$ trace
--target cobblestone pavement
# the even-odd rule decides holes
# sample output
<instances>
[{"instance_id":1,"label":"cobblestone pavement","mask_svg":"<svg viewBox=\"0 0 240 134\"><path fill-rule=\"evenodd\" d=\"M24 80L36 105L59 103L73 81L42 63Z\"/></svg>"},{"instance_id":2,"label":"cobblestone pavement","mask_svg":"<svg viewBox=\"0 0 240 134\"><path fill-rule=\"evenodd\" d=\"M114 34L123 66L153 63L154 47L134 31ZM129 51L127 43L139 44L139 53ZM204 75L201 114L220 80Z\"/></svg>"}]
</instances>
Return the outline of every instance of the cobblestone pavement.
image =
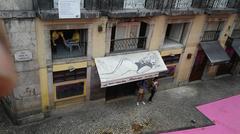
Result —
<instances>
[{"instance_id":1,"label":"cobblestone pavement","mask_svg":"<svg viewBox=\"0 0 240 134\"><path fill-rule=\"evenodd\" d=\"M106 103L102 100L88 102L84 104L80 104L73 107L70 107L53 112L53 116L44 120L43 121L23 126L11 126L11 124L5 124L0 116L0 130L7 130L11 133L13 131L18 134L123 134L140 133L149 134L184 129L196 127L200 127L213 124L208 119L195 108L195 106L203 104L221 99L239 94L240 94L240 77L226 77L220 79L201 82L177 88L157 92L152 104L136 106L136 97L127 97L123 99Z\"/></svg>"}]
</instances>

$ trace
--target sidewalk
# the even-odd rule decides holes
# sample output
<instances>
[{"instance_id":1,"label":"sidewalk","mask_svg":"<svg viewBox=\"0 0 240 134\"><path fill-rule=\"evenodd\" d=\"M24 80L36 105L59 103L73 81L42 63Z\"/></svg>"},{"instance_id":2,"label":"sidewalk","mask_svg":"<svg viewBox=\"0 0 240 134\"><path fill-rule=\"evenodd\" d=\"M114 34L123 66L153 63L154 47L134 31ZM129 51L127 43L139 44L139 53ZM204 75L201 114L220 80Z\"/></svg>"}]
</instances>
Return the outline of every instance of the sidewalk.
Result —
<instances>
[{"instance_id":1,"label":"sidewalk","mask_svg":"<svg viewBox=\"0 0 240 134\"><path fill-rule=\"evenodd\" d=\"M240 94L240 77L226 77L220 79L201 82L182 87L157 92L152 104L136 106L136 97L130 97L117 101L106 103L102 100L90 102L55 112L55 116L40 122L23 126L13 126L12 128L19 134L51 134L55 133L70 134L93 134L97 133L104 134L140 133L148 134L160 132L166 132L176 130L208 126L213 124L210 120L197 110L195 107L196 106L232 96ZM0 126L0 130L9 129ZM65 113L63 114L57 114L59 113Z\"/></svg>"}]
</instances>

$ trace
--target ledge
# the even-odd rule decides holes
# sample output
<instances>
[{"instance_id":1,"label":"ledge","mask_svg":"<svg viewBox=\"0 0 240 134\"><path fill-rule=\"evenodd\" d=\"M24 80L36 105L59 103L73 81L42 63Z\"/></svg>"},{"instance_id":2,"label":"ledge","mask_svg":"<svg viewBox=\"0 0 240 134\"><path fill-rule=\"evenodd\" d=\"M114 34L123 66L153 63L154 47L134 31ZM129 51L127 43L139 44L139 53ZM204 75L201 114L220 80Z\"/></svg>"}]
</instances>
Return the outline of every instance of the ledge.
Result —
<instances>
[{"instance_id":1,"label":"ledge","mask_svg":"<svg viewBox=\"0 0 240 134\"><path fill-rule=\"evenodd\" d=\"M36 12L32 10L30 11L21 11L13 10L15 11L9 10L3 10L5 11L0 10L0 18L6 19L11 18L35 18L36 16Z\"/></svg>"},{"instance_id":2,"label":"ledge","mask_svg":"<svg viewBox=\"0 0 240 134\"><path fill-rule=\"evenodd\" d=\"M58 10L40 10L38 13L38 17L39 15L40 19L47 20L55 20L59 19ZM81 18L78 19L96 18L99 18L101 15L100 11L92 10L91 11L87 10L81 10Z\"/></svg>"},{"instance_id":3,"label":"ledge","mask_svg":"<svg viewBox=\"0 0 240 134\"><path fill-rule=\"evenodd\" d=\"M206 9L205 12L207 14L217 14L230 13L236 13L240 10L232 8L231 8L225 8L221 9Z\"/></svg>"}]
</instances>

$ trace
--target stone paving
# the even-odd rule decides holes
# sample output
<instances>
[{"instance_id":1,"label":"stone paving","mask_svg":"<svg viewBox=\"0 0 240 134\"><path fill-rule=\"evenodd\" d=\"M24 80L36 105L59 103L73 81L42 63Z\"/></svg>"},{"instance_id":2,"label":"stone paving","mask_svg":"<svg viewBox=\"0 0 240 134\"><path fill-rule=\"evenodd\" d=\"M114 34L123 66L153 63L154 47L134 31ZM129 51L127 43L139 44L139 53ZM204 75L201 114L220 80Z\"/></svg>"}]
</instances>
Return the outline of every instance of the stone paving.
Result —
<instances>
[{"instance_id":1,"label":"stone paving","mask_svg":"<svg viewBox=\"0 0 240 134\"><path fill-rule=\"evenodd\" d=\"M208 119L195 108L195 106L218 100L224 98L240 94L240 77L227 77L219 79L201 82L177 88L157 92L152 104L136 106L136 97L127 97L123 99L105 103L103 100L93 101L58 110L53 112L51 117L39 122L22 126L14 126L2 119L4 115L0 114L0 132L22 134L123 134L140 133L149 134L190 128L207 126L213 124Z\"/></svg>"}]
</instances>

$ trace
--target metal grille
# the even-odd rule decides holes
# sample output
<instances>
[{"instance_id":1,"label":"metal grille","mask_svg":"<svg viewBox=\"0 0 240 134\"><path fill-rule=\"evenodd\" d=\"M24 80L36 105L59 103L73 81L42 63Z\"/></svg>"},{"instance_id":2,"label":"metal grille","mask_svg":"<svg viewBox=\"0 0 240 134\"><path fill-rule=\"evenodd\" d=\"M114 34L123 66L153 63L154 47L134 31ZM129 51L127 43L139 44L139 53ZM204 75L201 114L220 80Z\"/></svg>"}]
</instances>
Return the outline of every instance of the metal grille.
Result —
<instances>
[{"instance_id":1,"label":"metal grille","mask_svg":"<svg viewBox=\"0 0 240 134\"><path fill-rule=\"evenodd\" d=\"M112 40L111 43L111 47L110 51L113 52L129 51L131 50L144 49L146 44L146 37L140 37L138 38L132 38L120 39Z\"/></svg>"},{"instance_id":2,"label":"metal grille","mask_svg":"<svg viewBox=\"0 0 240 134\"><path fill-rule=\"evenodd\" d=\"M207 31L205 32L204 33L204 34L202 38L202 41L213 41L218 40L220 33L220 31Z\"/></svg>"}]
</instances>

